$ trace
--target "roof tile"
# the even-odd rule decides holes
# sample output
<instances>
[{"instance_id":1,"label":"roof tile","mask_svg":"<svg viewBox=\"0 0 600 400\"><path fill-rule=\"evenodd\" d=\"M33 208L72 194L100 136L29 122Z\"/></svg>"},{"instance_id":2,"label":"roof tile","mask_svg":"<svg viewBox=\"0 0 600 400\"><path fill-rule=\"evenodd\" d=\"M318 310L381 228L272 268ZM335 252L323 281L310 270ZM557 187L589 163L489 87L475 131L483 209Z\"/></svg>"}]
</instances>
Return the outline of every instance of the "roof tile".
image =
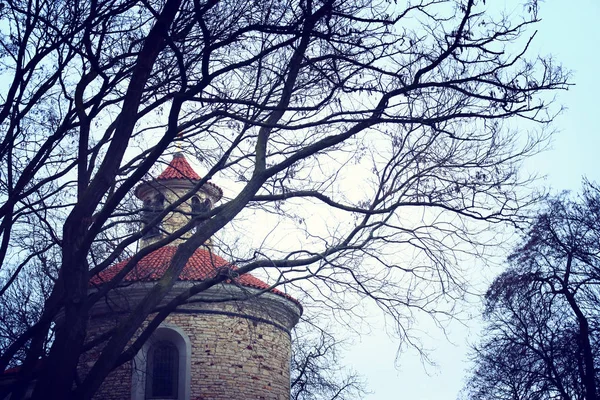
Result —
<instances>
[{"instance_id":1,"label":"roof tile","mask_svg":"<svg viewBox=\"0 0 600 400\"><path fill-rule=\"evenodd\" d=\"M123 282L149 282L159 280L170 265L171 259L177 250L177 246L166 246L156 250L142 258L132 270L123 278ZM200 281L214 276L219 268L227 266L233 270L238 268L224 259L205 249L200 248L195 251L186 264L179 276L179 281ZM262 290L267 290L291 300L298 304L297 300L277 289L272 288L261 280L249 274L244 274L232 280L225 282ZM106 269L93 277L89 282L93 285L100 285L113 279L128 263L129 258Z\"/></svg>"},{"instance_id":2,"label":"roof tile","mask_svg":"<svg viewBox=\"0 0 600 400\"><path fill-rule=\"evenodd\" d=\"M171 161L167 167L156 179L161 180L177 179L194 180L198 181L202 178L195 172L182 153L176 153Z\"/></svg>"}]
</instances>

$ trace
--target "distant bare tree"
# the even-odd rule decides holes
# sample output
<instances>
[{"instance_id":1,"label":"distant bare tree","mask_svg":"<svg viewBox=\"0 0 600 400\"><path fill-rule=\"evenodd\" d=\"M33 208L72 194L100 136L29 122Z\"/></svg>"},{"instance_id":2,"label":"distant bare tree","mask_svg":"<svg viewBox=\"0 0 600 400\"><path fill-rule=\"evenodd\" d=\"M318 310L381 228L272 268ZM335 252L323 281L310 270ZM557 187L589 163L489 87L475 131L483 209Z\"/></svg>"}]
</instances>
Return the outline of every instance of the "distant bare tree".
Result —
<instances>
[{"instance_id":1,"label":"distant bare tree","mask_svg":"<svg viewBox=\"0 0 600 400\"><path fill-rule=\"evenodd\" d=\"M241 275L252 271L273 275L275 284L302 290L305 300L343 312L367 298L387 313L402 339L412 342L411 326L416 314L451 315L453 303L465 290L460 260L490 240L476 236L492 224L519 221L522 209L533 200L525 188L530 179L517 173L520 163L546 142L545 133L518 133L502 124L509 119L547 124L554 115L542 93L567 87L567 74L550 59L526 56L532 38L526 30L538 20L535 13L510 19L473 0L392 2L381 0L149 0L4 0L0 12L0 69L4 83L0 95L0 253L1 295L7 296L47 259L49 290L33 290L40 312L1 344L0 371L25 356L11 398L21 398L34 381L34 369L45 356L32 397L90 399L112 369L132 358L145 340L176 305L229 277L225 273L203 281L162 308L142 332L139 328L170 290L190 255L204 242L246 218L274 215L289 228L304 232L291 249L266 246L250 256L233 254ZM134 243L154 228L151 223L139 230L141 219L130 190L150 174L155 166L178 147L198 156L207 172L196 188L217 176L233 187L224 201L209 212L198 213L185 228L137 252ZM86 349L88 312L141 257L192 230L194 234L179 248L164 276L104 342L96 363L85 376L77 377L77 362ZM126 269L93 296L88 296L89 278L126 256L134 256ZM154 217L156 221L192 196L192 191ZM58 314L68 329L53 329Z\"/></svg>"},{"instance_id":2,"label":"distant bare tree","mask_svg":"<svg viewBox=\"0 0 600 400\"><path fill-rule=\"evenodd\" d=\"M342 366L338 354L340 344L330 332L315 327L307 322L301 322L294 330L291 365L291 400L308 400L359 399L364 397L367 392L363 379L354 372Z\"/></svg>"},{"instance_id":3,"label":"distant bare tree","mask_svg":"<svg viewBox=\"0 0 600 400\"><path fill-rule=\"evenodd\" d=\"M468 397L476 399L543 399L554 398L580 400L596 400L599 380L598 367L600 360L600 314L598 285L600 280L600 190L594 185L586 181L583 195L575 202L564 195L552 199L536 218L520 245L510 257L511 267L494 281L486 296L486 319L488 324L482 342L475 350L476 367L467 385Z\"/></svg>"}]
</instances>

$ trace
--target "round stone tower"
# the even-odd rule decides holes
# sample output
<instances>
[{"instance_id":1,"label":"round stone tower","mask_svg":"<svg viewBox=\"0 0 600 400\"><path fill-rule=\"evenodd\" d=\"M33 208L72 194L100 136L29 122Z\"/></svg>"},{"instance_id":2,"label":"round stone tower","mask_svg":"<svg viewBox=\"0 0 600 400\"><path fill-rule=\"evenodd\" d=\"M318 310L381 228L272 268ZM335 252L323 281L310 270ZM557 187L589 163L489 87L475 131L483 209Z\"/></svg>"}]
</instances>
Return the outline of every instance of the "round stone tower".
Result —
<instances>
[{"instance_id":1,"label":"round stone tower","mask_svg":"<svg viewBox=\"0 0 600 400\"><path fill-rule=\"evenodd\" d=\"M222 198L222 190L217 186L209 182L206 183L196 190L197 183L202 179L192 168L182 153L176 153L167 167L159 176L152 180L141 184L135 189L135 194L143 203L141 214L144 226L152 223L155 218L168 206L179 200L184 196L194 192L192 196L161 220L152 225L152 229L148 232L140 242L140 247L144 247L174 232L187 223L195 215L209 210ZM171 244L177 245L189 237L193 232L189 232Z\"/></svg>"},{"instance_id":2,"label":"round stone tower","mask_svg":"<svg viewBox=\"0 0 600 400\"><path fill-rule=\"evenodd\" d=\"M245 274L194 296L189 302L180 306L163 322L132 362L115 369L104 382L96 397L100 399L289 399L290 393L289 371L291 346L290 331L298 321L302 311L301 305L293 298L249 274ZM92 308L89 326L90 339L108 331L118 323L120 317L130 311L167 269L179 243L190 236L184 236L173 243L154 251L141 259L104 301L100 301ZM200 179L182 154L176 154L164 172L152 181L139 184L134 194L144 202L141 212L144 225L154 225L156 217L164 208L194 190ZM195 214L210 210L222 195L222 190L209 181L149 231L140 242L140 247L144 247L175 231L187 223ZM192 254L165 302L196 283L213 276L224 267L235 270L235 266L213 253L212 245L208 242ZM126 266L129 260L125 260L108 268L91 279L91 292L111 279ZM81 363L83 369L90 367L97 354L90 350Z\"/></svg>"}]
</instances>

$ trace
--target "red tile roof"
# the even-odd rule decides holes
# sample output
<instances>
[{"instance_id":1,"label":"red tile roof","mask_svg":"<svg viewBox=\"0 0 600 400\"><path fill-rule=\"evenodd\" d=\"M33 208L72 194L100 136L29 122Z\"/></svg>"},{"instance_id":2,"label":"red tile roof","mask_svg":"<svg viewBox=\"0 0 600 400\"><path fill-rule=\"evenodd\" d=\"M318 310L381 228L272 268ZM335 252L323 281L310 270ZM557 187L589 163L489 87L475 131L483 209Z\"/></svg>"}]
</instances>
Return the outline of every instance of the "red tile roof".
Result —
<instances>
[{"instance_id":1,"label":"red tile roof","mask_svg":"<svg viewBox=\"0 0 600 400\"><path fill-rule=\"evenodd\" d=\"M176 153L171 161L167 167L156 179L157 180L181 179L190 180L194 180L198 181L202 178L195 172L182 153Z\"/></svg>"},{"instance_id":2,"label":"red tile roof","mask_svg":"<svg viewBox=\"0 0 600 400\"><path fill-rule=\"evenodd\" d=\"M18 373L21 369L23 365L17 365L17 366L7 369L3 371L3 374L7 375L14 374ZM34 368L34 372L40 370L43 365L45 361L45 359L38 359L35 363Z\"/></svg>"},{"instance_id":3,"label":"red tile roof","mask_svg":"<svg viewBox=\"0 0 600 400\"><path fill-rule=\"evenodd\" d=\"M200 181L202 178L194 170L185 157L183 153L178 152L174 154L173 158L167 167L155 180L162 181L174 179L178 179L192 181ZM206 182L206 185L216 189L219 200L223 193L221 188L211 182Z\"/></svg>"},{"instance_id":4,"label":"red tile roof","mask_svg":"<svg viewBox=\"0 0 600 400\"><path fill-rule=\"evenodd\" d=\"M177 246L166 246L156 250L142 258L132 270L123 278L123 282L145 282L156 281L160 279L170 264L171 259L177 250ZM218 268L227 266L233 270L238 268L224 259L212 253L205 249L200 248L195 251L184 267L179 277L179 281L200 281L215 276ZM123 269L130 259L127 259L110 267L96 275L90 280L90 284L95 285L99 285L108 281L115 277L117 273ZM235 284L262 290L269 289L270 286L261 280L249 274L244 274L234 279ZM277 294L293 301L299 305L298 301L277 289L272 288L270 292ZM230 279L226 283L234 283Z\"/></svg>"}]
</instances>

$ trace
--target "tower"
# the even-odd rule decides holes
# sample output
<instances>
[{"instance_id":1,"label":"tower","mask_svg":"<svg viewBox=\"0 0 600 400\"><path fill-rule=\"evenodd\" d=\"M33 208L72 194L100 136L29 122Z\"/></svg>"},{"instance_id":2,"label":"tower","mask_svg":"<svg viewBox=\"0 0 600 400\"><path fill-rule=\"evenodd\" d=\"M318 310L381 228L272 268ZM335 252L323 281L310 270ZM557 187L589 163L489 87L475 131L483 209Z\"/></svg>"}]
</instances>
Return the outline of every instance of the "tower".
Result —
<instances>
[{"instance_id":1,"label":"tower","mask_svg":"<svg viewBox=\"0 0 600 400\"><path fill-rule=\"evenodd\" d=\"M245 274L213 287L193 297L170 314L138 353L133 361L115 369L105 381L97 395L98 399L289 399L289 366L291 347L290 331L297 322L302 312L301 305L293 298L249 274ZM156 220L165 207L193 191L192 195L169 213L140 240L140 248L147 246L187 224L197 214L209 211L222 196L222 190L209 181L197 189L200 178L182 154L176 154L165 170L152 181L142 183L135 190L136 196L142 201L141 216L144 227ZM92 309L88 332L91 339L109 330L117 324L121 315L130 311L167 269L179 243L190 236L185 235L169 245L160 248L140 259L132 270L127 273L117 288L111 290L106 300L97 302ZM194 252L184 268L165 302L196 283L215 275L221 267L237 268L214 253L210 240ZM106 269L91 279L89 291L94 292L121 271L130 261L125 260ZM97 355L91 350L81 362L83 369L90 366Z\"/></svg>"},{"instance_id":2,"label":"tower","mask_svg":"<svg viewBox=\"0 0 600 400\"><path fill-rule=\"evenodd\" d=\"M222 190L216 185L209 181L196 190L197 185L201 178L190 165L183 154L179 152L174 155L172 160L167 167L159 176L152 180L138 185L135 190L135 194L143 203L141 215L144 225L149 224L169 205L181 199L184 195L193 194L190 198L171 212L155 225L140 241L140 247L144 247L157 241L165 236L174 232L190 221L191 218L200 213L210 210L222 198ZM177 245L189 237L193 232L189 232L176 240L171 245Z\"/></svg>"}]
</instances>

